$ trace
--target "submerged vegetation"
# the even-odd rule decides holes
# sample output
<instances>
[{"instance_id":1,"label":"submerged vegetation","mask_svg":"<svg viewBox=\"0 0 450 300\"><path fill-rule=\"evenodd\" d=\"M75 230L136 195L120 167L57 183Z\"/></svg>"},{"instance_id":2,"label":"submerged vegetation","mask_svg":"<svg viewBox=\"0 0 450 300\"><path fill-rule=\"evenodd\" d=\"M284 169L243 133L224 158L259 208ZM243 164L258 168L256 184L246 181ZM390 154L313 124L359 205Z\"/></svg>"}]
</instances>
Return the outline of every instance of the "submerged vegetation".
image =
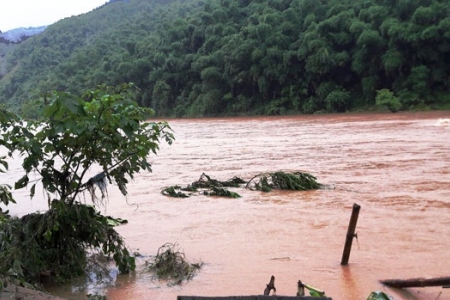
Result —
<instances>
[{"instance_id":1,"label":"submerged vegetation","mask_svg":"<svg viewBox=\"0 0 450 300\"><path fill-rule=\"evenodd\" d=\"M236 176L227 181L220 181L212 178L204 173L200 176L199 180L194 182L186 187L182 187L178 185L167 187L162 190L163 195L172 197L185 198L194 195L219 196L233 198L238 198L242 196L234 192L227 190L226 187L231 187L235 188L244 186L246 188L252 190L257 190L265 192L269 192L274 189L289 190L306 190L319 189L323 187L323 185L317 182L316 177L308 173L302 172L290 172L278 171L271 173L263 173L255 176L247 182Z\"/></svg>"},{"instance_id":2,"label":"submerged vegetation","mask_svg":"<svg viewBox=\"0 0 450 300\"><path fill-rule=\"evenodd\" d=\"M234 177L226 181L221 181L214 179L207 175L208 174L203 173L198 180L184 187L177 185L164 188L161 192L163 195L172 197L185 198L190 196L194 194L200 195L213 196L219 196L233 198L238 198L242 196L234 192L227 190L226 187L237 187L246 182L240 178Z\"/></svg>"},{"instance_id":3,"label":"submerged vegetation","mask_svg":"<svg viewBox=\"0 0 450 300\"><path fill-rule=\"evenodd\" d=\"M253 190L259 190L265 192L269 192L274 189L303 191L304 190L321 189L322 185L316 181L316 177L308 173L300 172L296 172L288 173L280 171L277 172L260 174L254 177L247 183L246 188Z\"/></svg>"},{"instance_id":4,"label":"submerged vegetation","mask_svg":"<svg viewBox=\"0 0 450 300\"><path fill-rule=\"evenodd\" d=\"M202 266L204 263L190 263L186 258L184 253L179 250L179 245L177 244L167 243L160 247L157 254L153 260L147 262L147 269L155 274L158 279L169 280L171 284L181 284L183 280L190 280Z\"/></svg>"},{"instance_id":5,"label":"submerged vegetation","mask_svg":"<svg viewBox=\"0 0 450 300\"><path fill-rule=\"evenodd\" d=\"M49 209L43 213L32 213L19 218L10 217L6 211L0 215L0 275L0 287L9 281L33 284L38 284L42 276L50 276L53 281L64 281L83 274L93 257L110 257L115 263L120 273L126 273L135 269L135 260L114 227L127 221L100 214L95 207L104 205L107 199L107 184L115 184L126 197L128 180L141 170L152 171L148 160L149 154L158 152L160 141L172 142L173 136L167 122L146 122L153 110L139 107L133 100L133 85L127 84L113 87L104 85L88 90L80 96L64 92L53 92L45 94L40 102L40 119L36 121L24 120L4 110L0 111L1 125L0 146L6 147L9 156L20 155L23 159L24 176L15 183L15 189L29 188L30 197L34 197L37 184L42 185ZM2 185L0 199L3 205L13 201L8 186ZM0 156L0 172L6 172L7 162ZM100 168L100 173L94 176L89 175L91 168Z\"/></svg>"}]
</instances>

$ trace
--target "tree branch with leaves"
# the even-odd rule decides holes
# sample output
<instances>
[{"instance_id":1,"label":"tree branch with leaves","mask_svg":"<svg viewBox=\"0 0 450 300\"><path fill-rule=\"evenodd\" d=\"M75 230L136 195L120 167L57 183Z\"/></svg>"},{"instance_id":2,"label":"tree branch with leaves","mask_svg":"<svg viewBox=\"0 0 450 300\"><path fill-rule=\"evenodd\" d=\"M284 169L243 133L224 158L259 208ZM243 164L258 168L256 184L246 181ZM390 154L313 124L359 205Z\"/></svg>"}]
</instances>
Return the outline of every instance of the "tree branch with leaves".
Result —
<instances>
[{"instance_id":1,"label":"tree branch with leaves","mask_svg":"<svg viewBox=\"0 0 450 300\"><path fill-rule=\"evenodd\" d=\"M111 183L116 183L123 195L127 194L126 187L128 180L141 170L151 171L151 166L147 159L150 153L157 154L161 140L171 144L173 140L172 132L167 122L149 122L145 120L154 113L151 109L139 107L133 100L133 84L126 84L113 87L103 85L94 90L88 90L80 97L64 92L50 92L45 97L45 105L42 111L41 120L32 122L20 120L13 121L10 128L2 135L11 156L16 151L23 159L23 167L26 173L15 185L16 189L32 184L30 195L34 196L36 182L30 183L29 172L35 172L40 175L40 180L48 194L49 200L64 201L72 205L79 195L101 179L105 178ZM102 168L102 176L86 178L89 171L95 164ZM51 195L56 198L50 199Z\"/></svg>"},{"instance_id":2,"label":"tree branch with leaves","mask_svg":"<svg viewBox=\"0 0 450 300\"><path fill-rule=\"evenodd\" d=\"M8 243L0 244L0 273L11 269L24 281L35 282L41 272L50 270L63 279L78 275L82 272L88 260L87 255L93 251L112 256L121 273L135 269L135 262L120 236L113 227L127 221L102 215L94 207L99 204L96 186L100 189L102 199L107 197L106 186L108 182L117 185L123 195L127 195L127 184L139 171L151 171L151 165L148 160L149 156L157 153L161 142L173 143L174 138L170 126L165 122L151 122L147 120L153 114L153 110L141 107L134 101L136 88L131 84L123 84L118 86L101 85L78 96L65 92L52 91L44 95L41 99L40 119L36 121L24 120L8 112L4 109L0 111L1 122L0 145L7 148L9 156L18 155L22 157L25 174L15 183L15 190L31 185L30 198L35 195L36 185L42 184L49 204L49 210L44 213L33 213L19 218L11 218L10 222L0 222L0 232ZM81 202L86 191L95 206L87 205ZM8 189L2 189L2 202L12 202L8 195ZM89 175L93 167L100 167L102 171L93 177ZM1 172L8 165L0 157ZM37 179L30 178L31 173L36 173Z\"/></svg>"}]
</instances>

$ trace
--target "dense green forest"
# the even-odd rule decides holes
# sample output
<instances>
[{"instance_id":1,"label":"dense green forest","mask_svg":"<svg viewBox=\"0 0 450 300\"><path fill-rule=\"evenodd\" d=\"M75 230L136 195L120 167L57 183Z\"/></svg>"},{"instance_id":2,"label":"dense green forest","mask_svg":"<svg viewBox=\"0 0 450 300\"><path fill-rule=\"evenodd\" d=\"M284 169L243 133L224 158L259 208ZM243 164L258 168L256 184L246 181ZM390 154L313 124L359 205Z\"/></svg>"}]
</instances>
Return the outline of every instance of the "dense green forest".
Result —
<instances>
[{"instance_id":1,"label":"dense green forest","mask_svg":"<svg viewBox=\"0 0 450 300\"><path fill-rule=\"evenodd\" d=\"M0 79L0 103L6 103L8 107L33 112L33 104L29 101L45 91L56 89L76 93L99 84L115 85L132 81L140 90L137 101L142 105L154 108L158 116L179 117L196 117L200 116L340 112L372 109L378 100L394 110L450 108L450 0L234 0L130 0L110 3L87 14L62 20L49 27L42 33L23 42L6 56L6 70Z\"/></svg>"}]
</instances>

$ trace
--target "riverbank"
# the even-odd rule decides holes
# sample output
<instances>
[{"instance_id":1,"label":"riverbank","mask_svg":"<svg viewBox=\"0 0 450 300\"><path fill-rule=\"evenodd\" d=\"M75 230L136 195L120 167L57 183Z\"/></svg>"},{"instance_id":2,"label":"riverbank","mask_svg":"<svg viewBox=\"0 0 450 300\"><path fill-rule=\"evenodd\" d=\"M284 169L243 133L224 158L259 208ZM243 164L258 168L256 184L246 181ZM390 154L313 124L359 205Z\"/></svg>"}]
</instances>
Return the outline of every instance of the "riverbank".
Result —
<instances>
[{"instance_id":1,"label":"riverbank","mask_svg":"<svg viewBox=\"0 0 450 300\"><path fill-rule=\"evenodd\" d=\"M12 284L8 284L8 286L4 288L0 291L0 300L13 300L11 299L22 300L65 300L62 298L47 294L43 292L19 286Z\"/></svg>"}]
</instances>

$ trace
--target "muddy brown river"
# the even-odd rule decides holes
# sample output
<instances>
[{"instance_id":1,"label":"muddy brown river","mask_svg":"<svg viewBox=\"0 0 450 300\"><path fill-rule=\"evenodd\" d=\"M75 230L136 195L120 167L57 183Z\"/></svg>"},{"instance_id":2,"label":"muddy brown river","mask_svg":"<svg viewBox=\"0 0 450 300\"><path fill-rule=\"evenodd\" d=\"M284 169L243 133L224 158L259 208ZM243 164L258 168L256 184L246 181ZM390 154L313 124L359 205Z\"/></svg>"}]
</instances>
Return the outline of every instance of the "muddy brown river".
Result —
<instances>
[{"instance_id":1,"label":"muddy brown river","mask_svg":"<svg viewBox=\"0 0 450 300\"><path fill-rule=\"evenodd\" d=\"M125 200L114 186L109 189L109 203L102 212L129 220L129 224L117 228L133 251L146 255L155 255L159 247L168 242L177 243L190 262L204 262L202 269L191 281L178 286L169 286L138 270L135 274L118 276L115 286L106 289L108 299L176 299L177 295L219 296L261 294L273 274L278 295L295 296L298 279L324 290L332 299L365 299L372 291L381 290L395 299L450 299L450 290L439 287L415 288L401 290L385 287L378 282L382 279L450 276L450 111L394 114L356 114L284 117L238 118L170 120L176 139L173 145L162 144L158 155L151 157L153 173L140 173L129 186L129 197ZM226 180L236 176L248 180L260 173L278 171L307 171L331 188L304 192L274 191L267 193L232 188L243 197L236 199L200 196L181 199L165 197L160 193L162 188L176 184L184 186L197 180L203 172L218 180ZM348 266L340 265L349 220L354 202L362 206ZM16 191L14 195L20 204L9 207L12 213L18 215L46 208L45 201L37 197L30 202L27 198L27 191ZM50 290L71 299L83 299L83 292L68 287ZM6 175L11 182L22 175L20 165L9 160L11 170Z\"/></svg>"}]
</instances>

